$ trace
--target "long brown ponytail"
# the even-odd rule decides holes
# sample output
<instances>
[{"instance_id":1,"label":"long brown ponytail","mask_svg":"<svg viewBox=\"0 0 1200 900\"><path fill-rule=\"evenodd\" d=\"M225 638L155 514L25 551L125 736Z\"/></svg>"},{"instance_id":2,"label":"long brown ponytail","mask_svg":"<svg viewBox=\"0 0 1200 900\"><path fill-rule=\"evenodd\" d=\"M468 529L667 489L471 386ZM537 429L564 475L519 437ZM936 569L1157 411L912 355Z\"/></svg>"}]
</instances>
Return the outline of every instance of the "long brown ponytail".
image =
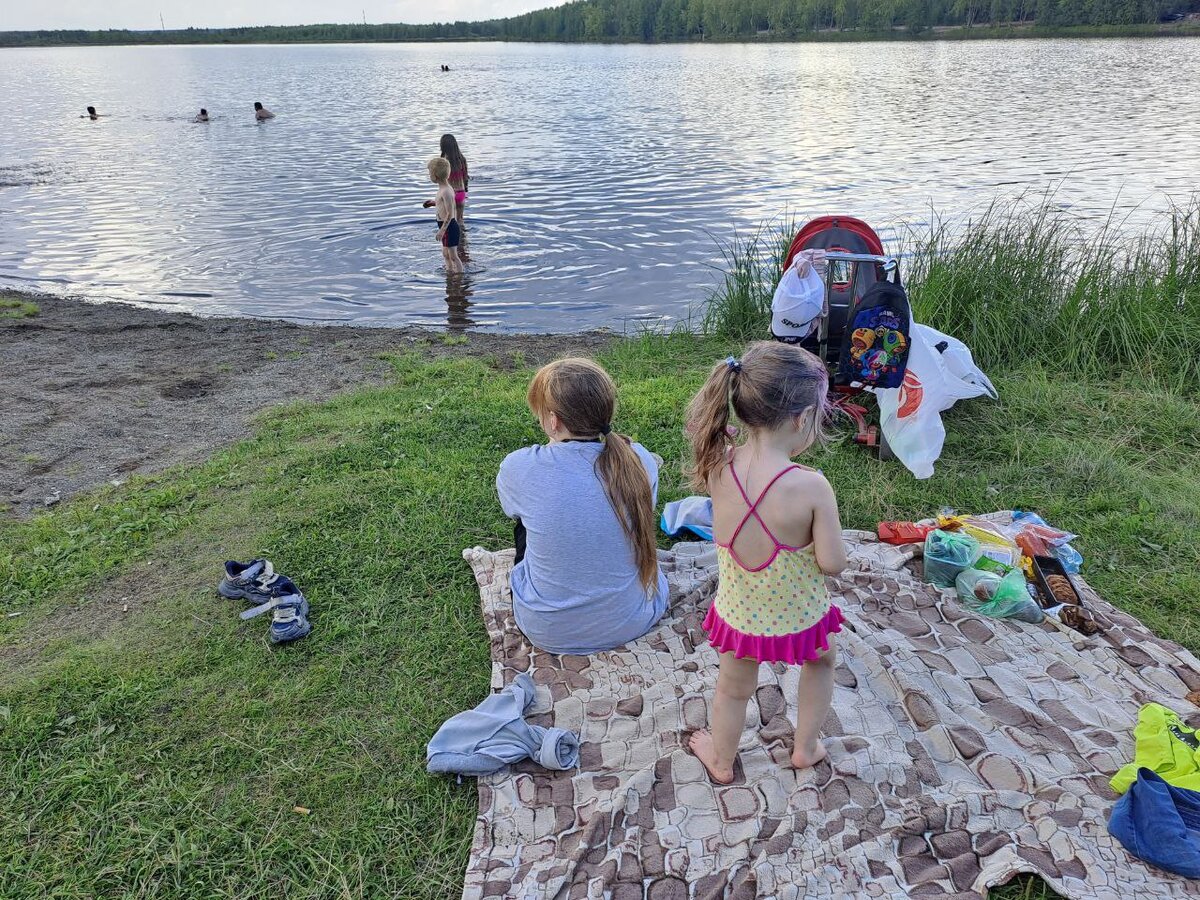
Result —
<instances>
[{"instance_id":1,"label":"long brown ponytail","mask_svg":"<svg viewBox=\"0 0 1200 900\"><path fill-rule=\"evenodd\" d=\"M629 437L610 431L616 408L616 386L606 371L593 361L582 358L567 358L548 364L537 371L529 387L527 401L531 410L540 417L553 411L565 430L579 437L597 437L604 443L595 467L610 503L633 550L641 585L649 594L658 580L658 567L655 537L656 519L652 493L648 474Z\"/></svg>"},{"instance_id":2,"label":"long brown ponytail","mask_svg":"<svg viewBox=\"0 0 1200 900\"><path fill-rule=\"evenodd\" d=\"M723 465L732 442L729 431L731 411L748 428L775 428L789 418L812 411L810 439L817 444L826 440L823 426L828 414L828 373L818 358L800 347L769 341L760 341L749 345L741 359L730 357L714 367L705 383L688 407L687 424L693 459L689 474L694 487L707 492L710 477Z\"/></svg>"}]
</instances>

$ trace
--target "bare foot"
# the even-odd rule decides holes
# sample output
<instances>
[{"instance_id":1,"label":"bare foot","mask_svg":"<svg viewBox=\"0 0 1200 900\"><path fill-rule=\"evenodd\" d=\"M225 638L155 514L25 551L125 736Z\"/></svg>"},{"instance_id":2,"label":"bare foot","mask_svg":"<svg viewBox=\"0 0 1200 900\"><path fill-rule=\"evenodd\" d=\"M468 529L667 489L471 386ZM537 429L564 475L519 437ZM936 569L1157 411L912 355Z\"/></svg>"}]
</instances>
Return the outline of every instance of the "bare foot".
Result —
<instances>
[{"instance_id":1,"label":"bare foot","mask_svg":"<svg viewBox=\"0 0 1200 900\"><path fill-rule=\"evenodd\" d=\"M815 749L809 752L801 752L800 748L795 749L791 756L792 765L797 769L805 769L814 766L827 757L827 751L824 745L819 740L816 744Z\"/></svg>"},{"instance_id":2,"label":"bare foot","mask_svg":"<svg viewBox=\"0 0 1200 900\"><path fill-rule=\"evenodd\" d=\"M688 742L689 749L703 764L711 780L720 785L727 785L733 782L735 775L732 765L724 768L717 765L716 754L711 734L706 730L698 730L691 735Z\"/></svg>"}]
</instances>

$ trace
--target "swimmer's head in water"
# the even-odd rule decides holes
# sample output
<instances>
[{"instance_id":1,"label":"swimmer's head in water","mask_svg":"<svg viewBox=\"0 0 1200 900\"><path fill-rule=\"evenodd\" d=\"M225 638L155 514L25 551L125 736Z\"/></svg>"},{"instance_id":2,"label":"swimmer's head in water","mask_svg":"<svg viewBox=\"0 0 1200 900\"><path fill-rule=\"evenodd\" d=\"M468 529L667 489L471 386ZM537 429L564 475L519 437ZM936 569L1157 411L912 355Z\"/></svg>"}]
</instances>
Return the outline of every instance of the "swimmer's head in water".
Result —
<instances>
[{"instance_id":1,"label":"swimmer's head in water","mask_svg":"<svg viewBox=\"0 0 1200 900\"><path fill-rule=\"evenodd\" d=\"M88 106L86 108L88 115L93 117L97 115L96 110L94 106Z\"/></svg>"},{"instance_id":2,"label":"swimmer's head in water","mask_svg":"<svg viewBox=\"0 0 1200 900\"><path fill-rule=\"evenodd\" d=\"M427 167L432 181L443 183L449 179L451 169L449 161L441 157L437 157L429 160Z\"/></svg>"},{"instance_id":3,"label":"swimmer's head in water","mask_svg":"<svg viewBox=\"0 0 1200 900\"><path fill-rule=\"evenodd\" d=\"M205 108L201 108L200 111L200 115L203 116L207 116L208 114L207 109Z\"/></svg>"},{"instance_id":4,"label":"swimmer's head in water","mask_svg":"<svg viewBox=\"0 0 1200 900\"><path fill-rule=\"evenodd\" d=\"M254 104L254 110L259 111L263 110L263 106L261 102L256 101Z\"/></svg>"}]
</instances>

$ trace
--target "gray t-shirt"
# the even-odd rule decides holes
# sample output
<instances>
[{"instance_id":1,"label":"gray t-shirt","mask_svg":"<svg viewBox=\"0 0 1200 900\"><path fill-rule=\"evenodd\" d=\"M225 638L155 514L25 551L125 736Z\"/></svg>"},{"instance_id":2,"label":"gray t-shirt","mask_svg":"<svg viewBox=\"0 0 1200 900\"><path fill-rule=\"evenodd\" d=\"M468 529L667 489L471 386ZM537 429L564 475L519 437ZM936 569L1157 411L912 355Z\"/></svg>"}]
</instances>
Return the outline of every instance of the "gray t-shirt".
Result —
<instances>
[{"instance_id":1,"label":"gray t-shirt","mask_svg":"<svg viewBox=\"0 0 1200 900\"><path fill-rule=\"evenodd\" d=\"M612 649L645 634L666 611L668 592L665 576L659 570L657 586L648 598L640 583L633 550L609 501L595 466L603 445L597 442L565 442L521 448L505 457L497 477L497 487L504 514L521 521L527 532L526 555L513 571L511 581L515 615L519 627L537 647L548 652L581 655ZM638 443L632 445L647 470L656 504L658 467L650 453Z\"/></svg>"}]
</instances>

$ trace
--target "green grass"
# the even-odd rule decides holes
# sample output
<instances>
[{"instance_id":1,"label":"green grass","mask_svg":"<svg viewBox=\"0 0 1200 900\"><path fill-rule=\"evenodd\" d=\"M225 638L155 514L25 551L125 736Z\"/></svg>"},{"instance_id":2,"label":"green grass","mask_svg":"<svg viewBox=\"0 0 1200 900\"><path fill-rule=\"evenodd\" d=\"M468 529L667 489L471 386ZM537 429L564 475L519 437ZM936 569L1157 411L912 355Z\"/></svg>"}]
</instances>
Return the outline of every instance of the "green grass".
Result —
<instances>
[{"instance_id":1,"label":"green grass","mask_svg":"<svg viewBox=\"0 0 1200 900\"><path fill-rule=\"evenodd\" d=\"M796 229L796 222L789 220L782 223L764 224L748 235L738 234L721 246L724 262L721 281L705 303L700 328L704 334L739 341L755 340L770 333L771 305L774 289L782 274L782 265Z\"/></svg>"},{"instance_id":2,"label":"green grass","mask_svg":"<svg viewBox=\"0 0 1200 900\"><path fill-rule=\"evenodd\" d=\"M0 296L0 319L11 319L26 318L36 316L40 311L39 305L16 297Z\"/></svg>"},{"instance_id":3,"label":"green grass","mask_svg":"<svg viewBox=\"0 0 1200 900\"><path fill-rule=\"evenodd\" d=\"M499 373L476 359L430 361L412 355L395 361L395 382L314 405L294 405L268 414L256 436L206 462L65 503L28 522L0 522L0 896L7 898L144 897L458 897L476 811L475 785L425 775L423 749L439 722L482 699L489 687L489 659L475 584L459 553L465 546L509 546L512 533L494 498L494 472L506 452L540 437L523 399L530 369ZM1112 382L1069 379L1031 366L993 372L1002 401L962 403L947 415L949 437L936 477L924 483L843 443L817 458L838 491L847 526L869 527L880 519L921 517L947 505L969 512L1019 505L1079 533L1088 577L1105 595L1195 651L1200 651L1200 622L1191 599L1200 593L1199 504L1200 407L1131 373ZM661 500L683 496L681 412L710 365L740 346L726 339L651 335L617 343L601 359L619 381L622 403L617 425L667 457ZM314 603L314 633L293 648L272 649L262 620L245 623L212 590L223 559L266 553L299 582ZM1006 898L1049 896L1036 880L992 892Z\"/></svg>"},{"instance_id":4,"label":"green grass","mask_svg":"<svg viewBox=\"0 0 1200 900\"><path fill-rule=\"evenodd\" d=\"M1170 211L1151 230L1130 236L1113 220L1089 227L1048 203L1030 205L1019 201L1008 205L993 205L967 222L951 226L941 220L907 233L904 247L887 248L902 255L915 318L965 341L986 370L1032 364L1067 377L1101 380L1128 374L1178 393L1200 393L1200 356L1195 335L1200 335L1200 203ZM765 227L748 239L736 239L727 246L727 274L707 307L704 328L710 334L744 340L768 332L771 298L793 225Z\"/></svg>"},{"instance_id":5,"label":"green grass","mask_svg":"<svg viewBox=\"0 0 1200 900\"><path fill-rule=\"evenodd\" d=\"M1071 375L1100 379L1122 372L1136 373L1174 391L1200 392L1200 355L1196 338L1200 333L1200 203L1170 212L1151 230L1129 238L1114 220L1088 229L1050 205L990 208L963 229L952 229L938 221L927 233L916 235L909 269L917 318L964 340L987 366L1009 366L1033 360L1048 368Z\"/></svg>"}]
</instances>

